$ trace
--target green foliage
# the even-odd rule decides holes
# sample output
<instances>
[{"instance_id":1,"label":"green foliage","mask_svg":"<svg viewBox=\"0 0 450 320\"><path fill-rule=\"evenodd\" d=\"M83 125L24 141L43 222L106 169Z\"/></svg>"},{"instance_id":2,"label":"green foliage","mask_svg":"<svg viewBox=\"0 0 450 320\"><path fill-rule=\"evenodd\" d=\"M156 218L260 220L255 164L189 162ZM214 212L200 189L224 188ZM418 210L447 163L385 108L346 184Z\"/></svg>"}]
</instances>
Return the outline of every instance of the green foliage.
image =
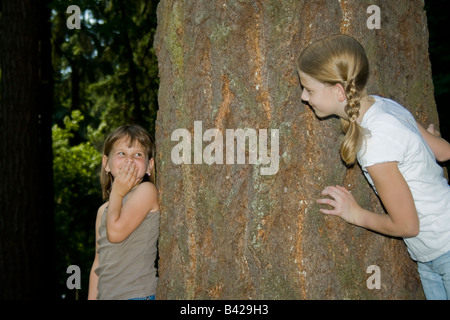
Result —
<instances>
[{"instance_id":1,"label":"green foliage","mask_svg":"<svg viewBox=\"0 0 450 320\"><path fill-rule=\"evenodd\" d=\"M59 196L79 196L80 191L86 192L89 194L96 194L98 190L96 185L94 189L94 179L98 181L98 176L97 172L101 161L102 154L93 147L89 141L84 142L72 147L69 142L79 128L79 124L84 118L79 110L73 110L71 116L64 117L64 127L62 128L55 124L52 128L53 149L55 181L59 191L65 191ZM86 183L86 189L81 190L70 190L74 184ZM72 181L71 185L67 184L67 181ZM68 193L69 190L73 192ZM57 199L60 204L61 201Z\"/></svg>"},{"instance_id":2,"label":"green foliage","mask_svg":"<svg viewBox=\"0 0 450 320\"><path fill-rule=\"evenodd\" d=\"M72 146L70 142L84 117L79 110L74 110L71 115L64 118L64 126L60 127L56 124L52 126L54 184L55 190L56 240L56 250L58 259L57 271L61 272L60 281L61 291L65 292L65 280L67 276L65 272L67 266L72 264L80 266L82 273L82 288L87 289L90 267L92 263L95 251L95 220L97 209L102 203L102 198L98 175L102 154L93 147L89 141Z\"/></svg>"},{"instance_id":3,"label":"green foliage","mask_svg":"<svg viewBox=\"0 0 450 320\"><path fill-rule=\"evenodd\" d=\"M64 13L69 4L67 0L54 0L52 4L53 11L52 20L53 30L52 35L54 68L58 71L55 75L55 88L57 104L54 120L58 124L71 110L79 109L85 117L86 121L80 125L80 139L86 139L87 126L102 127L104 134L125 123L138 123L154 134L154 124L157 108L158 74L157 60L153 46L153 40L156 27L156 1L136 1L114 0L107 1L85 0L76 2L82 11L81 30L71 30L65 27L68 14Z\"/></svg>"},{"instance_id":4,"label":"green foliage","mask_svg":"<svg viewBox=\"0 0 450 320\"><path fill-rule=\"evenodd\" d=\"M66 288L66 281L69 275L65 273L68 265L78 265L82 273L82 287L77 297L83 299L87 298L89 274L95 252L95 219L98 208L102 203L99 175L101 163L101 148L106 135L118 126L129 123L136 123L141 125L153 135L157 109L158 75L157 59L153 47L153 40L156 27L156 11L157 1L145 0L136 1L118 0L80 0L75 4L81 9L81 29L67 29L66 21L70 14L66 13L67 7L75 3L67 0L53 0L50 5L52 12L51 20L52 28L52 62L54 70L54 108L52 134L53 142L55 199L57 267L61 294L65 294L67 299L75 293Z\"/></svg>"}]
</instances>

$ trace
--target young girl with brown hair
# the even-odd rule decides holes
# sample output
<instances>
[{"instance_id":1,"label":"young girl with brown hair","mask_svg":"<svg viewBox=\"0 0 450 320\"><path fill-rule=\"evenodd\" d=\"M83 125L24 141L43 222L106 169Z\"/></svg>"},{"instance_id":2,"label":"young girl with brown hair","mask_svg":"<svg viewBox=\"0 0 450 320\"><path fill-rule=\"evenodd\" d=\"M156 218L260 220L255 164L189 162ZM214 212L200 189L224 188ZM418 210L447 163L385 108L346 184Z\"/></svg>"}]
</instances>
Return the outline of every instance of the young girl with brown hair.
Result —
<instances>
[{"instance_id":1,"label":"young girl with brown hair","mask_svg":"<svg viewBox=\"0 0 450 320\"><path fill-rule=\"evenodd\" d=\"M159 234L159 206L157 198L157 191L154 185L154 144L149 134L142 127L135 125L129 125L120 127L110 134L104 144L101 174L101 180L103 195L106 201L98 210L96 222L96 252L90 276L89 291L88 299L109 299L154 300L158 279L155 265L157 254L157 241Z\"/></svg>"},{"instance_id":2,"label":"young girl with brown hair","mask_svg":"<svg viewBox=\"0 0 450 320\"><path fill-rule=\"evenodd\" d=\"M388 214L379 214L366 210L359 206L349 191L341 186L328 186L321 192L326 198L319 199L316 203L330 205L332 209L320 208L321 213L339 216L349 223L388 235L403 238L407 246L410 256L418 262L418 268L425 294L428 299L450 299L450 188L441 168L436 162L450 159L450 144L419 126L410 112L392 100L377 96L367 94L366 87L369 74L369 64L365 51L359 42L347 35L334 35L311 44L302 53L298 61L298 68L302 89L302 100L311 106L318 117L322 118L333 115L339 116L346 134L341 145L341 157L348 166L358 161L367 179L380 198Z\"/></svg>"}]
</instances>

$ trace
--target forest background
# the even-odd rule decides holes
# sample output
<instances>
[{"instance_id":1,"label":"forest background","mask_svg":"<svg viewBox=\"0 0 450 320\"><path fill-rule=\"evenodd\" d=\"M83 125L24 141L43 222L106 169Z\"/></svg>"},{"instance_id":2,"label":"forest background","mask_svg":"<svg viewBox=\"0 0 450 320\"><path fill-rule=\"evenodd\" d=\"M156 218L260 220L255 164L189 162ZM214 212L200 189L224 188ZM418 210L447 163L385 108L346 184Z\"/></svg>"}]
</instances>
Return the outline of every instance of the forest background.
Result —
<instances>
[{"instance_id":1,"label":"forest background","mask_svg":"<svg viewBox=\"0 0 450 320\"><path fill-rule=\"evenodd\" d=\"M81 29L69 29L65 23L70 15L66 11L71 2L66 0L54 0L50 2L51 16L51 36L53 83L53 108L51 126L53 157L53 174L55 233L54 237L56 297L64 299L85 299L87 295L89 274L94 255L95 245L94 226L97 209L103 203L99 181L102 144L107 134L116 127L128 123L142 124L154 136L156 115L158 108L158 67L153 45L157 22L156 11L158 1L144 0L135 1L115 0L82 0L76 2L81 10ZM432 67L435 96L439 114L441 135L450 140L449 109L446 104L449 98L449 32L444 0L426 0L425 5L430 36L429 50ZM69 265L78 265L81 271L81 290L69 290L65 282L70 275L66 271Z\"/></svg>"},{"instance_id":2,"label":"forest background","mask_svg":"<svg viewBox=\"0 0 450 320\"><path fill-rule=\"evenodd\" d=\"M84 299L87 295L89 273L95 251L95 236L94 231L96 211L103 201L99 177L103 142L107 134L120 125L135 123L145 127L154 137L156 113L158 108L157 100L158 86L158 67L153 45L153 40L156 29L156 13L157 1L136 1L114 0L110 1L86 0L76 2L82 11L81 29L67 29L66 22L69 16L66 12L68 1L56 0L51 3L52 13L52 39L55 94L52 134L55 201L57 270L60 272L58 285L61 297L74 297ZM78 265L82 273L80 293L67 289L65 280L69 275L65 272L68 265Z\"/></svg>"}]
</instances>

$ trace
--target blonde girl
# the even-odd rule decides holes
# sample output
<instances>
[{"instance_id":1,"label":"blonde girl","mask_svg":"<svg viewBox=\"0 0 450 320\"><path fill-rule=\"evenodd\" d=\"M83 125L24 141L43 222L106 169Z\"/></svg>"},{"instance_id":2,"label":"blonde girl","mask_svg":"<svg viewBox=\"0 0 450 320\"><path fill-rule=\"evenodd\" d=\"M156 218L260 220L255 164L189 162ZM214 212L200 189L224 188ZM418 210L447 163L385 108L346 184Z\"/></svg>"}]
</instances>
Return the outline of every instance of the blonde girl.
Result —
<instances>
[{"instance_id":1,"label":"blonde girl","mask_svg":"<svg viewBox=\"0 0 450 320\"><path fill-rule=\"evenodd\" d=\"M428 299L449 299L450 292L450 188L443 174L443 169L435 162L450 159L450 145L444 140L432 134L416 123L411 113L394 101L381 97L367 94L366 86L369 75L369 63L364 50L360 43L350 36L342 35L334 35L311 44L302 53L298 61L298 68L302 89L301 99L311 107L319 118L335 115L340 117L345 134L340 151L343 161L349 166L358 161L367 179L380 198L388 214L378 214L360 207L348 190L341 186L328 186L322 192L323 198L316 201L320 204L330 205L332 209L320 208L321 213L338 216L348 222L383 234L403 238L407 246L410 256L418 262L418 268L425 294Z\"/></svg>"},{"instance_id":2,"label":"blonde girl","mask_svg":"<svg viewBox=\"0 0 450 320\"><path fill-rule=\"evenodd\" d=\"M142 127L135 125L126 125L118 128L106 138L104 145L101 174L101 182L104 199L107 200L98 210L95 229L96 239L96 252L90 276L88 299L103 299L114 300L118 299L147 300L154 300L157 283L157 273L155 265L157 254L157 241L159 233L159 207L157 197L157 191L154 185L154 144L149 134Z\"/></svg>"}]
</instances>

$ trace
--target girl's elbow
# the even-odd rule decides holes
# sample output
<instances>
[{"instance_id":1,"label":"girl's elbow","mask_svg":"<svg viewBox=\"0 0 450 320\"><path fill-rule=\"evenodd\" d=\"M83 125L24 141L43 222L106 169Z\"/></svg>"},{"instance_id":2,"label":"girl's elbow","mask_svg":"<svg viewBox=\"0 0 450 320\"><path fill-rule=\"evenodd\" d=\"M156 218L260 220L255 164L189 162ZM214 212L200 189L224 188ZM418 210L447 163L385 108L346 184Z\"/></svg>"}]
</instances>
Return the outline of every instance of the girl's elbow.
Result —
<instances>
[{"instance_id":1,"label":"girl's elbow","mask_svg":"<svg viewBox=\"0 0 450 320\"><path fill-rule=\"evenodd\" d=\"M418 219L417 222L412 223L407 225L405 229L404 230L402 237L405 238L410 238L415 237L419 234L420 230L420 225Z\"/></svg>"},{"instance_id":2,"label":"girl's elbow","mask_svg":"<svg viewBox=\"0 0 450 320\"><path fill-rule=\"evenodd\" d=\"M440 154L436 154L435 156L437 161L441 163L450 160L450 149L448 152Z\"/></svg>"},{"instance_id":3,"label":"girl's elbow","mask_svg":"<svg viewBox=\"0 0 450 320\"><path fill-rule=\"evenodd\" d=\"M403 236L403 238L411 238L416 237L419 233L419 229L417 228L412 228L408 230L407 230Z\"/></svg>"},{"instance_id":4,"label":"girl's elbow","mask_svg":"<svg viewBox=\"0 0 450 320\"><path fill-rule=\"evenodd\" d=\"M112 243L119 243L125 240L126 238L121 233L117 232L107 232L107 237L109 242Z\"/></svg>"}]
</instances>

